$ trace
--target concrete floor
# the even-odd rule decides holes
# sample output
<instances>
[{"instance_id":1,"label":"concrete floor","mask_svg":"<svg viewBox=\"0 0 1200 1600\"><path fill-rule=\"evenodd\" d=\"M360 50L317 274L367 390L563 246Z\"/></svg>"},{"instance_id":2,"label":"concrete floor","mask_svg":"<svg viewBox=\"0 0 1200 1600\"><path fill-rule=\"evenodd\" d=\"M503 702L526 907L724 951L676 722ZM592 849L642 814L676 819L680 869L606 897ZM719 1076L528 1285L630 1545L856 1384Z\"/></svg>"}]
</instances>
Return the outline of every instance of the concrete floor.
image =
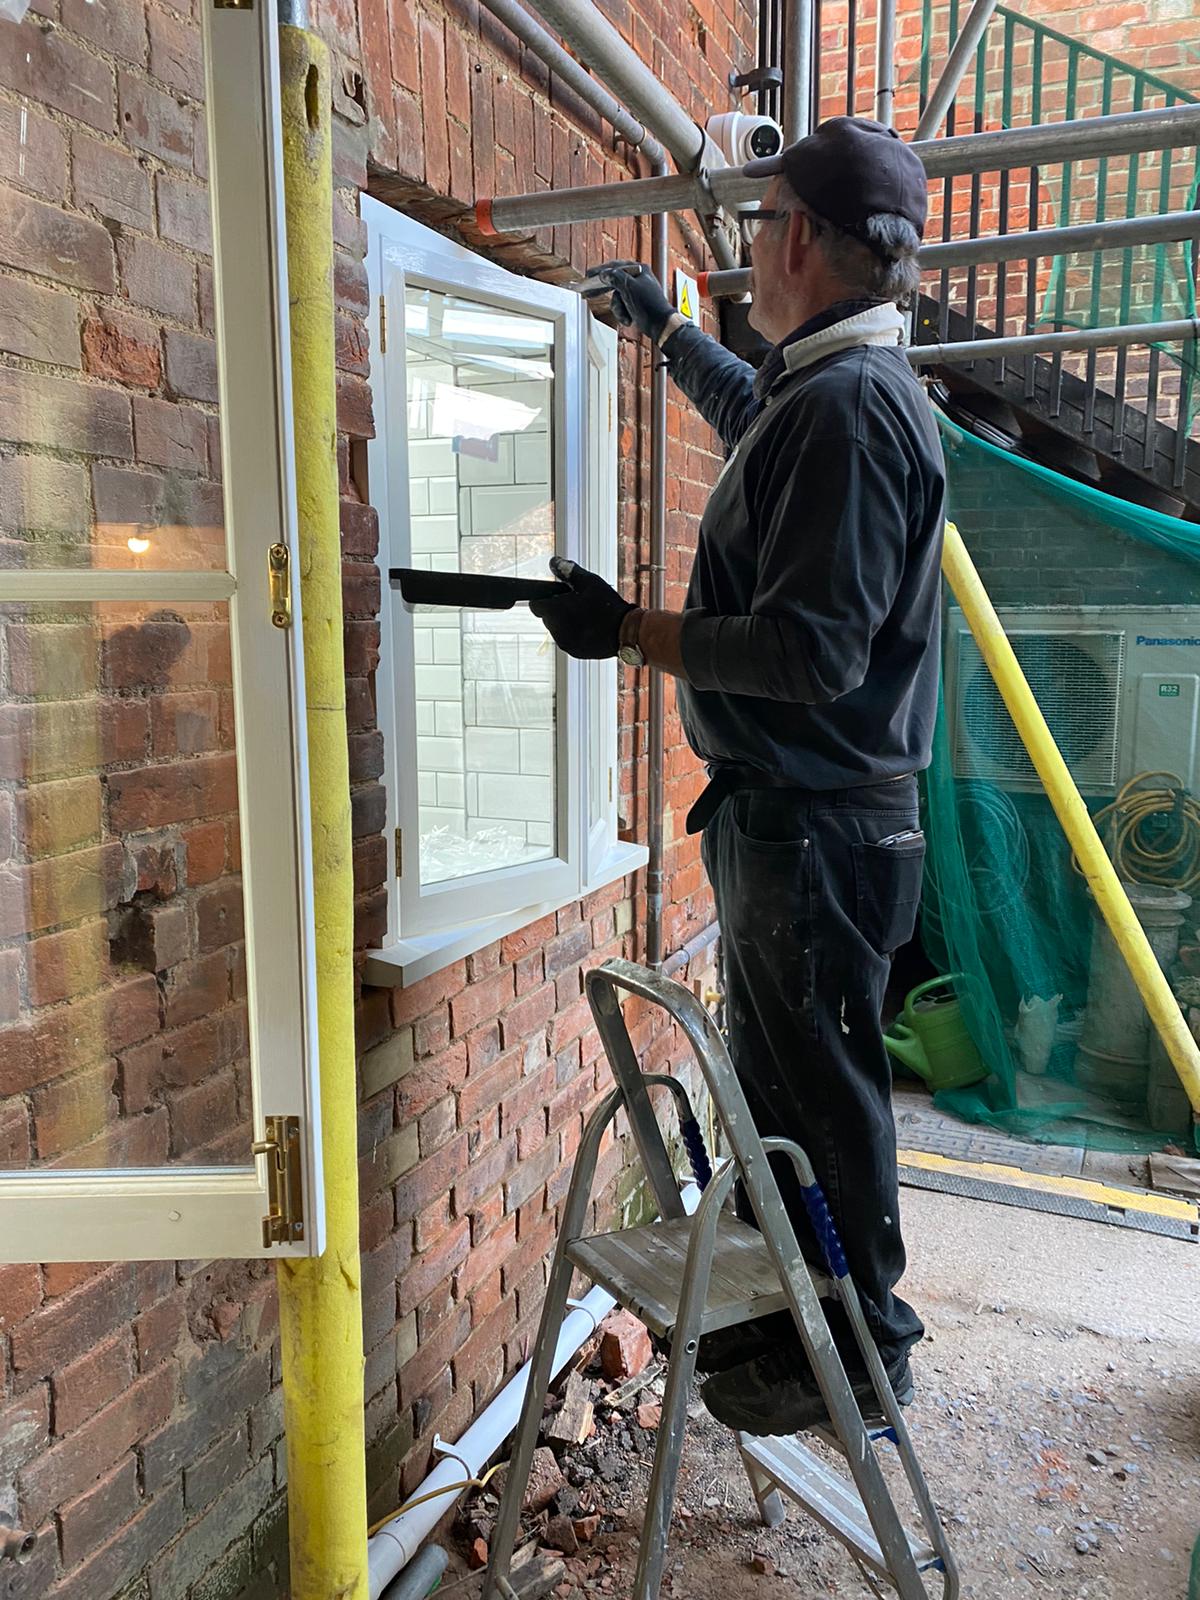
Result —
<instances>
[{"instance_id":1,"label":"concrete floor","mask_svg":"<svg viewBox=\"0 0 1200 1600\"><path fill-rule=\"evenodd\" d=\"M926 1319L930 1336L913 1357L919 1391L909 1424L961 1564L964 1600L1186 1600L1189 1556L1200 1529L1200 1246L1189 1243L932 1193L904 1190L903 1211L912 1264L903 1289ZM872 1593L841 1547L797 1513L773 1534L756 1523L732 1440L696 1407L681 1471L679 1506L664 1594L672 1600L842 1600ZM617 1528L594 1575L561 1587L558 1594L628 1593L649 1464L645 1454L631 1457L628 1476L603 1490Z\"/></svg>"},{"instance_id":2,"label":"concrete floor","mask_svg":"<svg viewBox=\"0 0 1200 1600\"><path fill-rule=\"evenodd\" d=\"M1191 1548L1200 1531L1200 1248L1188 1244L1066 1219L908 1191L903 1200L912 1267L903 1287L926 1318L933 1337L920 1354L920 1396L912 1418L942 1505L952 1513L968 1596L1038 1595L1097 1600L1184 1600Z\"/></svg>"}]
</instances>

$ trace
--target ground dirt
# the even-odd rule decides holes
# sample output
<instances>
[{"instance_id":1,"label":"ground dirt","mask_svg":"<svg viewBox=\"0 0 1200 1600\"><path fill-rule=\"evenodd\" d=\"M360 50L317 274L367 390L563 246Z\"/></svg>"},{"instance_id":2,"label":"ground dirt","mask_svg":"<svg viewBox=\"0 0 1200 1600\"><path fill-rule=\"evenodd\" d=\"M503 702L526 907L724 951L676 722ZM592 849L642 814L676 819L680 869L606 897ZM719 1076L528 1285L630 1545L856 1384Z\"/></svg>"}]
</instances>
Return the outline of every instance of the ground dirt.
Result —
<instances>
[{"instance_id":1,"label":"ground dirt","mask_svg":"<svg viewBox=\"0 0 1200 1600\"><path fill-rule=\"evenodd\" d=\"M903 1289L927 1321L928 1337L913 1357L918 1399L906 1414L959 1561L964 1600L1186 1600L1190 1552L1200 1530L1200 1249L1193 1243L924 1192L905 1191L903 1207L911 1264ZM693 1404L663 1594L670 1600L856 1600L873 1592L842 1547L795 1510L775 1532L759 1524L731 1436ZM654 1438L629 1415L619 1426L606 1426L564 1462L588 1509L603 1514L599 1533L569 1564L557 1600L629 1595Z\"/></svg>"}]
</instances>

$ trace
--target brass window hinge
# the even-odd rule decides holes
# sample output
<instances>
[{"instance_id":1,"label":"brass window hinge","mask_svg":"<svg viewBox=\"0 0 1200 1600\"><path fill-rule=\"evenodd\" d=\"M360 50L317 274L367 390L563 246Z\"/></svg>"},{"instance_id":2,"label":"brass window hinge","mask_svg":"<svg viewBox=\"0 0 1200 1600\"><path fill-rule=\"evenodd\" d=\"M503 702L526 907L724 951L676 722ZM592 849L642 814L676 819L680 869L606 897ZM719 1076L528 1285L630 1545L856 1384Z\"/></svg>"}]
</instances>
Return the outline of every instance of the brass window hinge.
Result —
<instances>
[{"instance_id":1,"label":"brass window hinge","mask_svg":"<svg viewBox=\"0 0 1200 1600\"><path fill-rule=\"evenodd\" d=\"M264 1118L265 1137L252 1145L253 1154L265 1156L269 1211L262 1221L263 1246L299 1242L304 1239L303 1188L299 1117L292 1115L269 1115Z\"/></svg>"},{"instance_id":2,"label":"brass window hinge","mask_svg":"<svg viewBox=\"0 0 1200 1600\"><path fill-rule=\"evenodd\" d=\"M281 629L290 627L292 622L292 608L290 566L290 554L287 544L273 542L268 551L269 594L272 625Z\"/></svg>"},{"instance_id":3,"label":"brass window hinge","mask_svg":"<svg viewBox=\"0 0 1200 1600\"><path fill-rule=\"evenodd\" d=\"M385 297L381 294L379 298L379 344L381 353L386 353L387 347L387 306Z\"/></svg>"},{"instance_id":4,"label":"brass window hinge","mask_svg":"<svg viewBox=\"0 0 1200 1600\"><path fill-rule=\"evenodd\" d=\"M402 876L403 868L402 829L398 827L394 833L395 855L395 875L398 879Z\"/></svg>"}]
</instances>

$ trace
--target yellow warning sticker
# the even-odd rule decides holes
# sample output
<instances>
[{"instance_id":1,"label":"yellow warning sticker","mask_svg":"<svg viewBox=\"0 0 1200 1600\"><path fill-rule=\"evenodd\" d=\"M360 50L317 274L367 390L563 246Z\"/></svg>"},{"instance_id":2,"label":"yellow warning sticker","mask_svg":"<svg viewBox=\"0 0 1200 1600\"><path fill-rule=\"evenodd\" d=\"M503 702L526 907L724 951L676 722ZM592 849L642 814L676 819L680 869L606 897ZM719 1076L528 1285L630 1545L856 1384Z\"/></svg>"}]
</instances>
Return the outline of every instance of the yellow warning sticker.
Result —
<instances>
[{"instance_id":1,"label":"yellow warning sticker","mask_svg":"<svg viewBox=\"0 0 1200 1600\"><path fill-rule=\"evenodd\" d=\"M694 323L699 324L698 307L698 287L695 279L676 269L675 276L675 300L677 311Z\"/></svg>"}]
</instances>

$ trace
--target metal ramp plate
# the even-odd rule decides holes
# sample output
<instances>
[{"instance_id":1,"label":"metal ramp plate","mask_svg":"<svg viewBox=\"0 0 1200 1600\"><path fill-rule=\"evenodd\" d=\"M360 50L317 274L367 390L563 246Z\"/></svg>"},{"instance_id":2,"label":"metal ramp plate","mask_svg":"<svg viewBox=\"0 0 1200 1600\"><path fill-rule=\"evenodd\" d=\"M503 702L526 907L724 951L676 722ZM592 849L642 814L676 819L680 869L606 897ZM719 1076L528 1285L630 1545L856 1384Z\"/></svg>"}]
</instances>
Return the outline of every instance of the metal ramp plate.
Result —
<instances>
[{"instance_id":1,"label":"metal ramp plate","mask_svg":"<svg viewBox=\"0 0 1200 1600\"><path fill-rule=\"evenodd\" d=\"M889 1569L861 1499L853 1483L795 1438L759 1438L739 1433L738 1442L743 1455L753 1461L782 1493L797 1503L861 1559L876 1574L891 1581ZM905 1530L915 1563L921 1572L940 1566L940 1558L931 1546Z\"/></svg>"},{"instance_id":2,"label":"metal ramp plate","mask_svg":"<svg viewBox=\"0 0 1200 1600\"><path fill-rule=\"evenodd\" d=\"M638 1228L575 1239L565 1249L572 1262L659 1335L669 1334L674 1326L682 1293L693 1218L687 1217L654 1223ZM701 1333L752 1320L786 1309L787 1302L760 1232L727 1213L718 1218L716 1243ZM811 1274L818 1296L832 1295L833 1287L829 1278L812 1270Z\"/></svg>"}]
</instances>

